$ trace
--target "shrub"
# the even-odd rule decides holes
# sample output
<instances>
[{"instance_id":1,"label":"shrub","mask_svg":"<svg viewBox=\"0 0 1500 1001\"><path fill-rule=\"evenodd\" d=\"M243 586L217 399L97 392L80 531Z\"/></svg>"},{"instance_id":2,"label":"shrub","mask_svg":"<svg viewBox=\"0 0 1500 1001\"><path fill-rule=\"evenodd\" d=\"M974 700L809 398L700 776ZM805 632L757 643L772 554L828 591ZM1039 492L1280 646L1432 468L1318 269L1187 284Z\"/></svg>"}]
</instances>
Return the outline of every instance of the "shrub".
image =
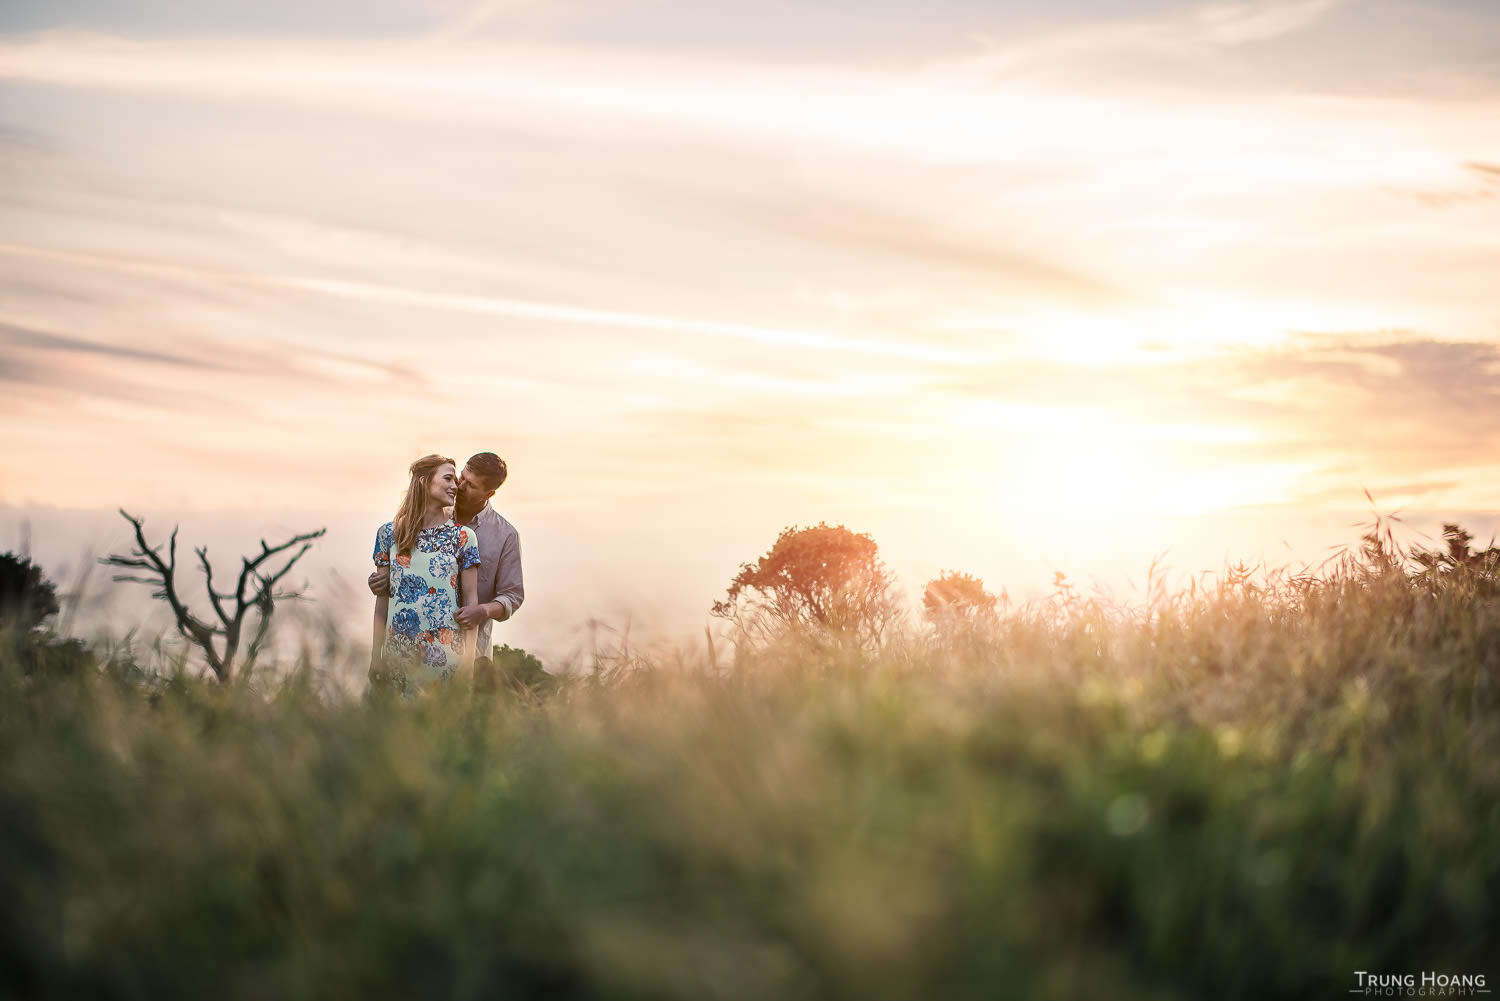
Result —
<instances>
[{"instance_id":1,"label":"shrub","mask_svg":"<svg viewBox=\"0 0 1500 1001\"><path fill-rule=\"evenodd\" d=\"M869 535L852 532L843 526L822 524L808 528L789 527L782 532L770 550L754 564L743 564L729 586L726 598L714 604L712 614L737 621L744 635L759 642L783 637L815 641L832 640L836 645L872 652L900 617L900 608L893 591L893 579L879 558L877 545Z\"/></svg>"},{"instance_id":2,"label":"shrub","mask_svg":"<svg viewBox=\"0 0 1500 1001\"><path fill-rule=\"evenodd\" d=\"M60 611L54 585L44 577L40 568L27 559L11 553L0 554L0 628L31 630L40 627L46 619Z\"/></svg>"}]
</instances>

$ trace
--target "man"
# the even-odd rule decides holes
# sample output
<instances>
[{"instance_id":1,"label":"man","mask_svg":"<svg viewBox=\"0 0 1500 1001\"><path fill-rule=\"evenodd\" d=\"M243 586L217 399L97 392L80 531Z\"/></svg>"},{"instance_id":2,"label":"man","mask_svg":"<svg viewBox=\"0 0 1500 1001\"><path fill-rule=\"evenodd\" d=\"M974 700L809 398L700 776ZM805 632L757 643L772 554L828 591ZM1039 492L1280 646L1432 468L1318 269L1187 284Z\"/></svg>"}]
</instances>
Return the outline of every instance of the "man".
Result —
<instances>
[{"instance_id":1,"label":"man","mask_svg":"<svg viewBox=\"0 0 1500 1001\"><path fill-rule=\"evenodd\" d=\"M458 623L465 629L478 629L477 650L480 657L489 657L492 622L509 619L521 606L524 596L519 535L514 527L488 503L507 477L507 466L500 457L489 451L471 456L462 470L454 503L453 521L476 531L480 560L476 595L463 597L467 604L457 612ZM381 568L368 577L369 589L377 596L389 596L389 568Z\"/></svg>"}]
</instances>

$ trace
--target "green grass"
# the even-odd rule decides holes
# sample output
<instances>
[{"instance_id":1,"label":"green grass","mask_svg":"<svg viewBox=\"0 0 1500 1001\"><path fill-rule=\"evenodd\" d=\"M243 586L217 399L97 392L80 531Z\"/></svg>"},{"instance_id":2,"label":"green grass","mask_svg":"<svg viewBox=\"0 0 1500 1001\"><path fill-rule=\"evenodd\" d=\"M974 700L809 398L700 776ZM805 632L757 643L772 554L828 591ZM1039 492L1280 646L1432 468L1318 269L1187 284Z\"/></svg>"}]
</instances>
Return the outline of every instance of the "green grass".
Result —
<instances>
[{"instance_id":1,"label":"green grass","mask_svg":"<svg viewBox=\"0 0 1500 1001\"><path fill-rule=\"evenodd\" d=\"M811 644L741 654L731 671L643 665L605 680L481 693L457 685L413 706L336 696L306 668L269 692L38 659L36 638L9 636L0 671L0 993L18 997L165 998L511 997L710 998L1249 998L1346 996L1356 971L1495 973L1500 882L1500 603L1485 581L1453 579L1435 587L1346 565L1314 580L1237 581L1210 593L1159 595L1133 611L1063 599L946 640L900 636L873 656L838 655Z\"/></svg>"}]
</instances>

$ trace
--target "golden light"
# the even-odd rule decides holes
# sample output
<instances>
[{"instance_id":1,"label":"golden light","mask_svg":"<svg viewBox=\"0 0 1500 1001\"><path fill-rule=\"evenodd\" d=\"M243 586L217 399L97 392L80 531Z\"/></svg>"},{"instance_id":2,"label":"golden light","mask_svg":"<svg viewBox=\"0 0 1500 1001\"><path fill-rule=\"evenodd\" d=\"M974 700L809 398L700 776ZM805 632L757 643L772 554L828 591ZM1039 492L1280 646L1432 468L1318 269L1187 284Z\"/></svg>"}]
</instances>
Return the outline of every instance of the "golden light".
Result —
<instances>
[{"instance_id":1,"label":"golden light","mask_svg":"<svg viewBox=\"0 0 1500 1001\"><path fill-rule=\"evenodd\" d=\"M1229 425L1194 425L1133 422L1100 408L1042 406L974 400L958 408L953 420L964 429L966 448L986 459L974 468L974 489L992 509L1056 513L1075 516L1168 514L1193 515L1235 506L1289 501L1297 480L1309 471L1297 463L1259 464L1202 461L1214 446L1248 445L1262 440L1253 428Z\"/></svg>"}]
</instances>

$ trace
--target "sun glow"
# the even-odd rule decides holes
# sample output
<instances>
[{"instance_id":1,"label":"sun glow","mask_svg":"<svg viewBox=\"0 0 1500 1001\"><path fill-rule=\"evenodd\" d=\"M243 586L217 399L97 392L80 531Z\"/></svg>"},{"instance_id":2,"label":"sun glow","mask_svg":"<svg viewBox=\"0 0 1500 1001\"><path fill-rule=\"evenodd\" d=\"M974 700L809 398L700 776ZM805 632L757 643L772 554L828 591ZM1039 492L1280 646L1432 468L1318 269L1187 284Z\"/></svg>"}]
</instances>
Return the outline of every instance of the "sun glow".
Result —
<instances>
[{"instance_id":1,"label":"sun glow","mask_svg":"<svg viewBox=\"0 0 1500 1001\"><path fill-rule=\"evenodd\" d=\"M1039 406L980 401L962 406L954 421L965 429L966 446L986 460L974 470L975 488L993 509L1084 515L1158 514L1195 515L1234 506L1286 501L1303 469L1294 465L1248 466L1204 459L1219 446L1250 445L1262 440L1254 429L1231 425L1193 425L1138 422L1098 408Z\"/></svg>"},{"instance_id":2,"label":"sun glow","mask_svg":"<svg viewBox=\"0 0 1500 1001\"><path fill-rule=\"evenodd\" d=\"M1051 309L1006 322L1022 333L1017 347L1033 357L1093 367L1155 365L1235 349L1273 350L1287 345L1303 331L1380 329L1381 317L1365 306L1297 301L1249 301L1228 297L1189 297L1166 307L1115 308L1106 312ZM970 317L956 327L996 326Z\"/></svg>"}]
</instances>

